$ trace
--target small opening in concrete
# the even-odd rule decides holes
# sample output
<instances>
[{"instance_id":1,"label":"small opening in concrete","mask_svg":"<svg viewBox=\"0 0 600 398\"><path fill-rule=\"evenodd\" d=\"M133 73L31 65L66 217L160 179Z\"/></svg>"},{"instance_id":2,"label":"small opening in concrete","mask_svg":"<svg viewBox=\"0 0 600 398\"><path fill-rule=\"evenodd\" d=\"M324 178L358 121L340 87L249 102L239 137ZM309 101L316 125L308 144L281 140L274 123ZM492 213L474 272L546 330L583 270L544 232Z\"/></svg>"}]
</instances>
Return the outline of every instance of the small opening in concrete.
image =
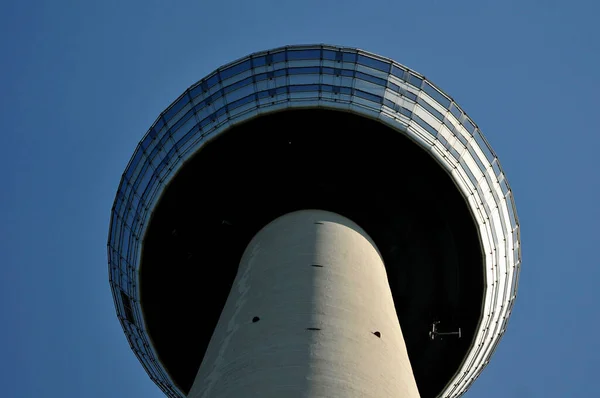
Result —
<instances>
[{"instance_id":1,"label":"small opening in concrete","mask_svg":"<svg viewBox=\"0 0 600 398\"><path fill-rule=\"evenodd\" d=\"M317 267L322 268L323 266L324 265L312 264L310 265L313 267Z\"/></svg>"},{"instance_id":2,"label":"small opening in concrete","mask_svg":"<svg viewBox=\"0 0 600 398\"><path fill-rule=\"evenodd\" d=\"M313 224L318 224L323 225L323 222L316 222Z\"/></svg>"},{"instance_id":3,"label":"small opening in concrete","mask_svg":"<svg viewBox=\"0 0 600 398\"><path fill-rule=\"evenodd\" d=\"M252 322L255 323L259 321L261 319L257 316L256 316L252 318Z\"/></svg>"},{"instance_id":4,"label":"small opening in concrete","mask_svg":"<svg viewBox=\"0 0 600 398\"><path fill-rule=\"evenodd\" d=\"M310 327L305 330L317 331L321 330L320 328Z\"/></svg>"},{"instance_id":5,"label":"small opening in concrete","mask_svg":"<svg viewBox=\"0 0 600 398\"><path fill-rule=\"evenodd\" d=\"M381 338L381 333L379 331L375 331L373 334L379 338Z\"/></svg>"}]
</instances>

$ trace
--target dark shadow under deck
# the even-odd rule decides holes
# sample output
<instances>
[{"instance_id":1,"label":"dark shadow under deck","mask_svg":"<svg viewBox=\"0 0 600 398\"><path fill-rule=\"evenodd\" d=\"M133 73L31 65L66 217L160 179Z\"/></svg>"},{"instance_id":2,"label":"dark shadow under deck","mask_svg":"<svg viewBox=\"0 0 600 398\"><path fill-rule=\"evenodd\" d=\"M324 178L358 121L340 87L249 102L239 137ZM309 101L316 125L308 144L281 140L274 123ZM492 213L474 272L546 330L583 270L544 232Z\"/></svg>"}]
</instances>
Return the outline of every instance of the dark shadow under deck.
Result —
<instances>
[{"instance_id":1,"label":"dark shadow under deck","mask_svg":"<svg viewBox=\"0 0 600 398\"><path fill-rule=\"evenodd\" d=\"M160 359L177 385L185 392L189 391L230 289L243 251L255 233L276 217L295 210L314 208L336 212L356 222L372 237L383 257L414 373L422 398L436 397L457 370L470 347L481 313L484 288L482 253L475 224L464 199L444 169L420 147L404 136L379 122L348 113L325 110L292 110L257 118L228 131L198 152L181 170L166 190L155 210L144 240L140 277L141 301L148 332ZM431 341L428 334L434 321L440 321L440 331L462 330L462 337Z\"/></svg>"}]
</instances>

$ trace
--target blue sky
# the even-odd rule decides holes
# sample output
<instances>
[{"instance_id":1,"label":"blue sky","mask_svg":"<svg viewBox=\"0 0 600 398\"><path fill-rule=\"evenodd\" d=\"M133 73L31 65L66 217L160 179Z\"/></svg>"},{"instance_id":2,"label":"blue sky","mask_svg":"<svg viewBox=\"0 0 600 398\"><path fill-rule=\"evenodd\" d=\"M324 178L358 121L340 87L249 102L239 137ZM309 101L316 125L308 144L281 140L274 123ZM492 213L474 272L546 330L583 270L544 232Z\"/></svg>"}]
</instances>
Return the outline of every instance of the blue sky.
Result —
<instances>
[{"instance_id":1,"label":"blue sky","mask_svg":"<svg viewBox=\"0 0 600 398\"><path fill-rule=\"evenodd\" d=\"M252 52L288 44L325 43L357 47L387 56L424 74L451 95L479 125L498 154L514 190L522 228L523 262L519 295L508 330L491 362L465 397L600 397L597 379L600 348L597 286L600 275L600 261L594 251L600 243L600 180L598 176L600 36L597 29L598 1L512 0L433 1L407 2L397 0L347 1L222 0L217 2L152 0L140 1L4 1L2 5L3 22L0 26L0 103L3 183L0 192L0 379L4 397L162 397L133 355L116 318L108 283L106 244L110 211L119 179L138 141L160 112L187 87L222 64Z\"/></svg>"}]
</instances>

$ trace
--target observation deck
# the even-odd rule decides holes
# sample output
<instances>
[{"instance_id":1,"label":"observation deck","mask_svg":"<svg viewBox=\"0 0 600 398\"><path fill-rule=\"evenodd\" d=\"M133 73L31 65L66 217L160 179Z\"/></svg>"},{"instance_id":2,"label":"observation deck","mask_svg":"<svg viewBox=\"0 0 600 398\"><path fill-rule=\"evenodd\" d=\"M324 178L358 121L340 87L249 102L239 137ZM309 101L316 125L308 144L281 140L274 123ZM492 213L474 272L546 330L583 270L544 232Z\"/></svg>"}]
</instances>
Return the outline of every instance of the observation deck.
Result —
<instances>
[{"instance_id":1,"label":"observation deck","mask_svg":"<svg viewBox=\"0 0 600 398\"><path fill-rule=\"evenodd\" d=\"M383 259L414 374L421 397L456 397L465 392L487 364L506 328L516 295L520 262L520 232L512 192L496 156L477 126L452 99L423 76L391 60L361 50L323 45L285 47L253 54L221 67L189 88L162 113L139 144L122 177L112 211L108 245L109 277L118 316L132 348L153 381L170 397L183 397L189 391L234 279L242 253L256 232L274 219L289 212L312 208L335 212L356 222L374 239ZM431 339L429 332L435 323L441 332L461 330L460 338Z\"/></svg>"}]
</instances>

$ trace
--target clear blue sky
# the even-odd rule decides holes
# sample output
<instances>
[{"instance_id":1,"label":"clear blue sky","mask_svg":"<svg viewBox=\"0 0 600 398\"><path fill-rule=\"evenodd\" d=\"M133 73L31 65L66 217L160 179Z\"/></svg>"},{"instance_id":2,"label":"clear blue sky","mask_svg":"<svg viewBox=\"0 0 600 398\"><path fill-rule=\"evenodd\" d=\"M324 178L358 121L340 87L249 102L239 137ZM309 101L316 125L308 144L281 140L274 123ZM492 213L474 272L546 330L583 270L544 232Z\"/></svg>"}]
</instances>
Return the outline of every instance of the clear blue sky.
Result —
<instances>
[{"instance_id":1,"label":"clear blue sky","mask_svg":"<svg viewBox=\"0 0 600 398\"><path fill-rule=\"evenodd\" d=\"M110 211L120 177L136 145L158 114L187 87L220 65L252 52L286 44L329 43L362 48L394 59L422 73L453 96L481 127L500 158L514 190L522 228L523 266L519 295L508 331L491 362L465 397L600 397L598 384L600 343L599 297L600 261L595 251L600 245L600 179L598 171L600 63L599 2L594 0L414 1L239 0L49 1L2 1L0 32L0 130L2 182L0 195L0 377L3 398L38 397L162 397L129 348L115 315L108 283L106 244Z\"/></svg>"}]
</instances>

